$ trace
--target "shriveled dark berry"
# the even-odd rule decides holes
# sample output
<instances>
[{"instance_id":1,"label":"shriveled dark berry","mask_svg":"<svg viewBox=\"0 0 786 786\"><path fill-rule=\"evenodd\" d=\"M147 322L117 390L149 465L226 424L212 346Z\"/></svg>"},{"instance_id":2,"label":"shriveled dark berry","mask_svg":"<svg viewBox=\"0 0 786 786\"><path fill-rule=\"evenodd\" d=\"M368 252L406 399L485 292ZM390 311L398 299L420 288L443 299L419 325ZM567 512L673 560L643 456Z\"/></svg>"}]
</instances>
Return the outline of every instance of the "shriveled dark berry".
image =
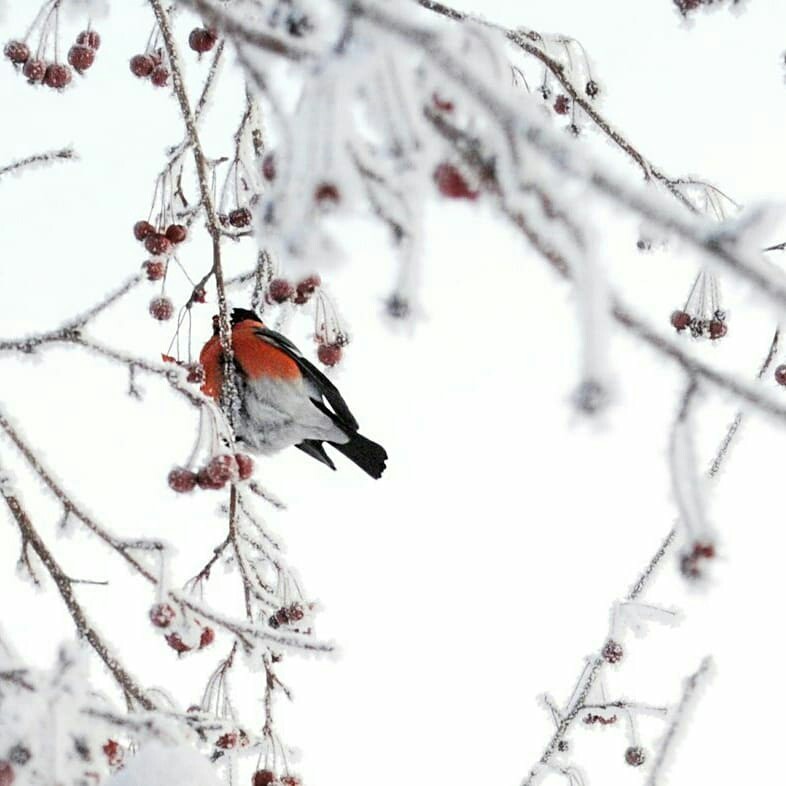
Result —
<instances>
[{"instance_id":1,"label":"shriveled dark berry","mask_svg":"<svg viewBox=\"0 0 786 786\"><path fill-rule=\"evenodd\" d=\"M291 283L285 279L281 278L276 278L271 281L268 288L267 299L272 302L279 303L283 303L291 298L295 291Z\"/></svg>"},{"instance_id":2,"label":"shriveled dark berry","mask_svg":"<svg viewBox=\"0 0 786 786\"><path fill-rule=\"evenodd\" d=\"M241 207L231 211L228 215L229 222L233 227L238 228L246 227L250 225L252 219L251 212L246 207Z\"/></svg>"},{"instance_id":3,"label":"shriveled dark berry","mask_svg":"<svg viewBox=\"0 0 786 786\"><path fill-rule=\"evenodd\" d=\"M691 317L686 311L678 310L672 313L670 320L673 327L678 331L682 331L690 325L691 321Z\"/></svg>"},{"instance_id":4,"label":"shriveled dark berry","mask_svg":"<svg viewBox=\"0 0 786 786\"><path fill-rule=\"evenodd\" d=\"M25 64L22 71L24 76L27 78L30 83L39 83L43 82L47 68L45 61L38 59L29 59Z\"/></svg>"},{"instance_id":5,"label":"shriveled dark berry","mask_svg":"<svg viewBox=\"0 0 786 786\"><path fill-rule=\"evenodd\" d=\"M116 740L108 739L106 743L101 747L104 753L110 766L115 767L121 763L124 757L124 753L122 748Z\"/></svg>"},{"instance_id":6,"label":"shriveled dark berry","mask_svg":"<svg viewBox=\"0 0 786 786\"><path fill-rule=\"evenodd\" d=\"M173 649L180 654L190 651L191 647L183 642L179 634L175 633L171 633L166 636L165 639L168 645Z\"/></svg>"},{"instance_id":7,"label":"shriveled dark berry","mask_svg":"<svg viewBox=\"0 0 786 786\"><path fill-rule=\"evenodd\" d=\"M593 80L589 80L585 87L585 91L587 95L591 98L595 98L599 94L600 90L598 84Z\"/></svg>"},{"instance_id":8,"label":"shriveled dark berry","mask_svg":"<svg viewBox=\"0 0 786 786\"><path fill-rule=\"evenodd\" d=\"M555 100L554 106L554 110L557 114L564 115L568 114L570 110L570 99L565 94L559 94Z\"/></svg>"},{"instance_id":9,"label":"shriveled dark berry","mask_svg":"<svg viewBox=\"0 0 786 786\"><path fill-rule=\"evenodd\" d=\"M337 205L341 200L340 192L336 184L329 182L323 182L316 186L314 193L314 199L320 206L325 207Z\"/></svg>"},{"instance_id":10,"label":"shriveled dark berry","mask_svg":"<svg viewBox=\"0 0 786 786\"><path fill-rule=\"evenodd\" d=\"M161 65L155 67L150 75L150 79L153 84L158 87L163 87L168 83L169 77L169 73L168 69Z\"/></svg>"},{"instance_id":11,"label":"shriveled dark berry","mask_svg":"<svg viewBox=\"0 0 786 786\"><path fill-rule=\"evenodd\" d=\"M150 608L149 616L151 623L156 627L161 628L165 628L169 627L176 617L176 612L168 603L159 603Z\"/></svg>"},{"instance_id":12,"label":"shriveled dark berry","mask_svg":"<svg viewBox=\"0 0 786 786\"><path fill-rule=\"evenodd\" d=\"M71 69L66 65L57 63L53 63L47 67L43 80L46 85L54 89L61 89L68 85L72 79Z\"/></svg>"},{"instance_id":13,"label":"shriveled dark berry","mask_svg":"<svg viewBox=\"0 0 786 786\"><path fill-rule=\"evenodd\" d=\"M290 619L294 622L301 621L305 615L305 611L303 607L300 603L295 602L290 605L288 609L288 614Z\"/></svg>"},{"instance_id":14,"label":"shriveled dark berry","mask_svg":"<svg viewBox=\"0 0 786 786\"><path fill-rule=\"evenodd\" d=\"M199 644L199 649L202 649L212 644L215 639L215 634L213 629L209 626L205 626L202 630L200 635Z\"/></svg>"},{"instance_id":15,"label":"shriveled dark berry","mask_svg":"<svg viewBox=\"0 0 786 786\"><path fill-rule=\"evenodd\" d=\"M274 153L270 152L265 155L262 161L262 174L265 179L272 182L276 176L276 162Z\"/></svg>"},{"instance_id":16,"label":"shriveled dark berry","mask_svg":"<svg viewBox=\"0 0 786 786\"><path fill-rule=\"evenodd\" d=\"M168 476L168 485L175 491L179 493L186 493L192 491L195 487L197 483L197 475L193 472L187 469L180 467L175 467L170 472Z\"/></svg>"},{"instance_id":17,"label":"shriveled dark berry","mask_svg":"<svg viewBox=\"0 0 786 786\"><path fill-rule=\"evenodd\" d=\"M643 748L639 746L629 746L625 752L625 760L628 765L638 767L645 763L646 757Z\"/></svg>"},{"instance_id":18,"label":"shriveled dark berry","mask_svg":"<svg viewBox=\"0 0 786 786\"><path fill-rule=\"evenodd\" d=\"M16 764L20 766L24 766L29 762L32 757L31 750L21 743L18 743L11 747L8 753L8 759L12 764Z\"/></svg>"},{"instance_id":19,"label":"shriveled dark berry","mask_svg":"<svg viewBox=\"0 0 786 786\"><path fill-rule=\"evenodd\" d=\"M77 44L89 47L94 50L98 50L100 48L101 40L100 35L94 30L84 30L77 35L76 42Z\"/></svg>"},{"instance_id":20,"label":"shriveled dark berry","mask_svg":"<svg viewBox=\"0 0 786 786\"><path fill-rule=\"evenodd\" d=\"M186 227L181 224L172 224L167 227L165 234L167 238L171 243L176 244L182 243L186 239L188 232Z\"/></svg>"},{"instance_id":21,"label":"shriveled dark berry","mask_svg":"<svg viewBox=\"0 0 786 786\"><path fill-rule=\"evenodd\" d=\"M385 307L388 314L395 319L403 319L409 316L411 309L409 302L405 298L398 294L394 293L385 301Z\"/></svg>"},{"instance_id":22,"label":"shriveled dark berry","mask_svg":"<svg viewBox=\"0 0 786 786\"><path fill-rule=\"evenodd\" d=\"M229 732L220 736L215 743L216 747L224 749L232 749L237 745L238 737L237 733L233 732Z\"/></svg>"},{"instance_id":23,"label":"shriveled dark berry","mask_svg":"<svg viewBox=\"0 0 786 786\"><path fill-rule=\"evenodd\" d=\"M718 320L711 320L709 324L709 335L711 340L716 340L724 337L727 333L728 328L725 322Z\"/></svg>"},{"instance_id":24,"label":"shriveled dark berry","mask_svg":"<svg viewBox=\"0 0 786 786\"><path fill-rule=\"evenodd\" d=\"M776 382L780 385L786 386L786 363L778 366L775 370L774 374Z\"/></svg>"},{"instance_id":25,"label":"shriveled dark berry","mask_svg":"<svg viewBox=\"0 0 786 786\"><path fill-rule=\"evenodd\" d=\"M602 651L602 658L608 663L613 664L617 663L622 659L624 652L622 646L617 642L613 640L606 641L606 643Z\"/></svg>"},{"instance_id":26,"label":"shriveled dark berry","mask_svg":"<svg viewBox=\"0 0 786 786\"><path fill-rule=\"evenodd\" d=\"M283 775L280 780L282 786L302 786L302 781L298 776L292 775Z\"/></svg>"},{"instance_id":27,"label":"shriveled dark berry","mask_svg":"<svg viewBox=\"0 0 786 786\"><path fill-rule=\"evenodd\" d=\"M129 64L131 72L136 76L140 78L145 78L150 76L155 68L154 60L148 55L139 54L131 57Z\"/></svg>"},{"instance_id":28,"label":"shriveled dark berry","mask_svg":"<svg viewBox=\"0 0 786 786\"><path fill-rule=\"evenodd\" d=\"M478 196L478 191L471 189L468 184L463 174L452 164L444 162L437 166L434 172L434 179L440 193L444 196L455 199L464 199L475 200Z\"/></svg>"},{"instance_id":29,"label":"shriveled dark berry","mask_svg":"<svg viewBox=\"0 0 786 786\"><path fill-rule=\"evenodd\" d=\"M321 363L331 368L340 362L342 355L342 348L336 344L320 344L317 351L317 356Z\"/></svg>"},{"instance_id":30,"label":"shriveled dark berry","mask_svg":"<svg viewBox=\"0 0 786 786\"><path fill-rule=\"evenodd\" d=\"M4 48L4 56L16 64L24 64L30 59L30 49L24 42L12 40L7 43Z\"/></svg>"},{"instance_id":31,"label":"shriveled dark berry","mask_svg":"<svg viewBox=\"0 0 786 786\"><path fill-rule=\"evenodd\" d=\"M74 67L77 72L81 73L91 67L95 58L95 50L87 46L77 44L71 47L68 53L68 62Z\"/></svg>"},{"instance_id":32,"label":"shriveled dark berry","mask_svg":"<svg viewBox=\"0 0 786 786\"><path fill-rule=\"evenodd\" d=\"M197 27L191 31L188 41L190 48L196 52L201 54L211 50L217 41L217 37L215 31L202 27Z\"/></svg>"},{"instance_id":33,"label":"shriveled dark berry","mask_svg":"<svg viewBox=\"0 0 786 786\"><path fill-rule=\"evenodd\" d=\"M162 279L165 273L166 268L164 262L157 260L149 260L144 263L143 266L149 281L156 281Z\"/></svg>"},{"instance_id":34,"label":"shriveled dark berry","mask_svg":"<svg viewBox=\"0 0 786 786\"><path fill-rule=\"evenodd\" d=\"M149 312L156 320L165 321L171 319L174 313L174 306L171 300L166 297L163 296L152 299L149 305Z\"/></svg>"},{"instance_id":35,"label":"shriveled dark berry","mask_svg":"<svg viewBox=\"0 0 786 786\"><path fill-rule=\"evenodd\" d=\"M203 384L205 380L205 370L201 363L190 363L186 366L187 370L187 382L197 384Z\"/></svg>"}]
</instances>

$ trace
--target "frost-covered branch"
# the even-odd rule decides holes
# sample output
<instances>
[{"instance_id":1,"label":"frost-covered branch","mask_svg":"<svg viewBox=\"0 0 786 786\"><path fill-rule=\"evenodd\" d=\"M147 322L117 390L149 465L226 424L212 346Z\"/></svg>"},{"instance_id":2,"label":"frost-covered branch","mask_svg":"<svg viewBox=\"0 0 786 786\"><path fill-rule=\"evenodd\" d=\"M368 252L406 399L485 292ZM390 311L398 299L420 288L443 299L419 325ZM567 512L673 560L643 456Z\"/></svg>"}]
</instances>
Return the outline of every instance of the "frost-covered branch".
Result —
<instances>
[{"instance_id":1,"label":"frost-covered branch","mask_svg":"<svg viewBox=\"0 0 786 786\"><path fill-rule=\"evenodd\" d=\"M12 173L42 165L50 164L59 160L72 160L77 157L75 151L71 148L64 148L34 155L7 164L0 167L0 177Z\"/></svg>"}]
</instances>

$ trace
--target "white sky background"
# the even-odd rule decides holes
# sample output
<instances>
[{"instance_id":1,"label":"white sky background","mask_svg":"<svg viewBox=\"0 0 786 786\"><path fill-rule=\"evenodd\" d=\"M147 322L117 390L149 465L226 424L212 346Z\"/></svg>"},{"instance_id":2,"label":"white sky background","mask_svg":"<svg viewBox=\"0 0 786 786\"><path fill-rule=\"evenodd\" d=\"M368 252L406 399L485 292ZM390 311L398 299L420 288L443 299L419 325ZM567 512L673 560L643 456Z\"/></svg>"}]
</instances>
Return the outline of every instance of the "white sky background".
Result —
<instances>
[{"instance_id":1,"label":"white sky background","mask_svg":"<svg viewBox=\"0 0 786 786\"><path fill-rule=\"evenodd\" d=\"M579 363L574 304L568 289L485 205L449 205L433 200L422 266L422 319L408 328L392 330L380 315L395 269L382 232L357 221L345 230L346 260L323 274L354 338L335 377L366 432L389 448L389 470L377 483L344 462L334 474L294 450L259 462L262 481L290 504L288 513L269 516L310 594L323 604L317 632L341 645L339 661L288 658L280 673L295 691L296 704L278 710L285 739L304 751L297 769L310 784L516 784L542 750L552 728L534 697L545 690L565 701L585 657L604 639L610 601L624 594L675 518L666 458L669 430L683 382L675 369L621 335L613 343L618 398L600 425L583 423L568 405ZM144 3L116 3L111 17L98 25L104 41L90 75L62 96L30 88L5 62L0 65L0 161L73 142L82 160L0 181L0 336L46 329L95 302L145 260L129 230L146 213L165 147L182 136L176 103L128 72L127 59L143 47L153 20ZM667 0L581 2L486 0L456 4L507 24L572 35L584 43L604 92L602 110L646 156L670 174L706 177L742 203L782 196L786 5L755 0L743 14L702 14L688 30ZM647 599L684 609L684 625L625 641L629 656L609 680L610 695L658 704L674 702L684 678L707 652L716 658L717 676L698 707L673 767L671 783L762 782L776 776L773 752L782 745L781 602L780 426L752 417L711 499L711 518L720 533L722 556L707 592L687 592L669 564ZM26 361L0 356L0 401L68 488L117 533L164 535L181 548L175 570L190 577L225 535L216 494L177 497L165 487L166 472L190 452L196 417L153 380L143 379L144 404L123 397L128 382L122 369L58 348ZM206 676L230 645L221 637L211 649L181 662L150 630L145 613L153 597L78 534L55 545L70 574L113 581L110 588L82 588L80 596L144 682L168 687L185 707L198 699ZM603 261L630 301L667 330L668 314L683 303L697 260L678 248L644 256L635 251L636 227L610 212L599 232ZM36 664L47 665L70 626L56 597L9 578L19 553L15 527L0 524L0 622L11 640ZM718 346L697 345L702 356L751 378L767 350L773 320L744 292L723 281L730 333ZM167 349L172 326L155 324L145 313L153 285L143 286L92 328L106 342L154 358ZM578 729L571 745L592 783L638 784L647 774L625 766L622 729ZM3 464L11 463L35 520L52 540L58 513L2 441ZM706 465L735 408L712 394L699 420L698 452ZM219 98L207 122L209 154L224 154L240 114ZM19 34L27 24L32 4L16 1L0 19L0 40ZM580 141L636 179L639 173L593 133ZM208 245L195 239L182 253L187 268L200 271L208 264ZM250 243L228 255L233 272L250 268L255 253ZM196 311L195 348L208 336L213 304ZM292 339L307 345L310 321L300 316L287 327ZM642 743L652 752L661 726L642 725ZM184 20L177 30L183 47L191 23Z\"/></svg>"}]
</instances>

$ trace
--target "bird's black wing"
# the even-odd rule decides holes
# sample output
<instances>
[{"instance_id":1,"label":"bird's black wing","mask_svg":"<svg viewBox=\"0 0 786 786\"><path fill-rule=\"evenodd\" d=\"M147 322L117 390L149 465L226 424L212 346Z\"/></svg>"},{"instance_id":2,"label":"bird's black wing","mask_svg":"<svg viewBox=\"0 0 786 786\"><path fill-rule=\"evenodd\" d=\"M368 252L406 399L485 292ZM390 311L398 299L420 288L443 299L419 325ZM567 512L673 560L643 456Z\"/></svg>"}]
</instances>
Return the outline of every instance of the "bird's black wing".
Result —
<instances>
[{"instance_id":1,"label":"bird's black wing","mask_svg":"<svg viewBox=\"0 0 786 786\"><path fill-rule=\"evenodd\" d=\"M255 334L283 352L297 364L303 376L313 383L332 408L339 420L341 425L351 432L357 431L359 427L355 418L338 390L331 380L301 354L297 347L283 335L266 327L256 329Z\"/></svg>"}]
</instances>

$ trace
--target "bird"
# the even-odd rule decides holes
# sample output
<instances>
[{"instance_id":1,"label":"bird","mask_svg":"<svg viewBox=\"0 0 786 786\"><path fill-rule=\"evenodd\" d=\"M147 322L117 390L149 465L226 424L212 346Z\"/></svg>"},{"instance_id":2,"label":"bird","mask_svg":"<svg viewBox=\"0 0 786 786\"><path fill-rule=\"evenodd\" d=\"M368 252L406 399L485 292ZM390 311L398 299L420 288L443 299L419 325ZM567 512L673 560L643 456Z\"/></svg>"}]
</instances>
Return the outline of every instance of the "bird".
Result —
<instances>
[{"instance_id":1,"label":"bird","mask_svg":"<svg viewBox=\"0 0 786 786\"><path fill-rule=\"evenodd\" d=\"M360 434L358 422L333 382L307 359L295 345L282 334L268 328L254 311L235 307L231 314L231 330L235 372L234 377L241 404L235 418L236 440L245 444L249 450L264 455L271 455L293 445L311 457L335 470L335 464L324 448L327 443L374 479L380 478L386 467L387 453L382 446ZM200 352L200 361L205 373L202 392L216 401L220 400L223 384L224 364L219 333L219 321L217 315L213 319L213 334Z\"/></svg>"}]
</instances>

